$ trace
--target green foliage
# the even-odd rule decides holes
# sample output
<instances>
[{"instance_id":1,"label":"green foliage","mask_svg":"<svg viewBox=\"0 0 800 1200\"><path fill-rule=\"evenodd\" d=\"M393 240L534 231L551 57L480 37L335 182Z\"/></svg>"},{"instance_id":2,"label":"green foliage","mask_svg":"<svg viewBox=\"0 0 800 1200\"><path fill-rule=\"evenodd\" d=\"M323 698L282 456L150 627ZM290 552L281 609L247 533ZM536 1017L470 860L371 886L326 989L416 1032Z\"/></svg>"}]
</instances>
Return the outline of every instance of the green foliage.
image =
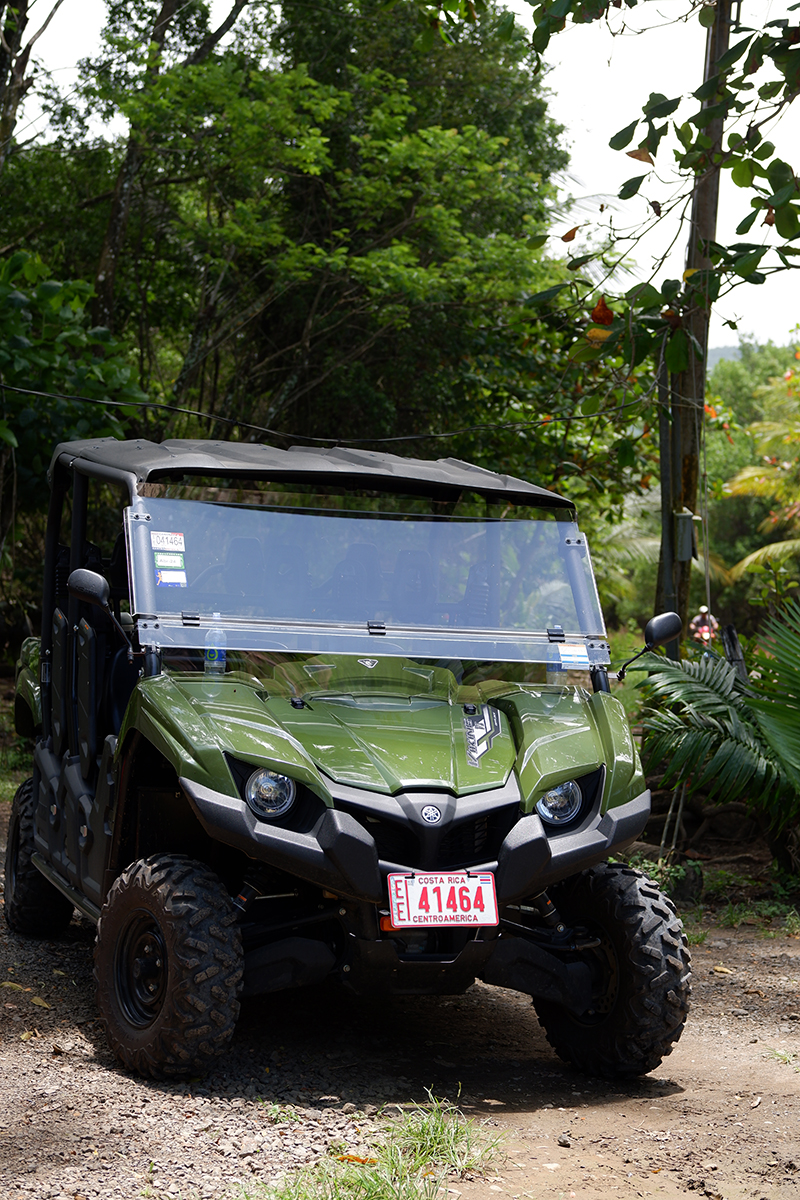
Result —
<instances>
[{"instance_id":1,"label":"green foliage","mask_svg":"<svg viewBox=\"0 0 800 1200\"><path fill-rule=\"evenodd\" d=\"M766 814L776 827L783 827L795 817L800 801L800 776L773 734L776 722L781 724L784 706L767 701L765 693L746 688L731 665L709 653L698 660L675 662L653 655L649 659L650 673L643 686L650 701L659 699L664 707L646 709L643 724L645 734L644 755L648 770L665 763L664 784L671 787L686 782L690 792L702 790L710 797L731 800L744 796L753 808Z\"/></svg>"},{"instance_id":2,"label":"green foliage","mask_svg":"<svg viewBox=\"0 0 800 1200\"><path fill-rule=\"evenodd\" d=\"M364 1154L348 1155L340 1146L334 1149L335 1157L291 1174L279 1186L257 1185L245 1189L244 1196L251 1200L438 1200L446 1194L447 1175L482 1174L500 1155L501 1138L489 1135L483 1126L463 1116L456 1106L429 1093L429 1103L414 1105Z\"/></svg>"},{"instance_id":3,"label":"green foliage","mask_svg":"<svg viewBox=\"0 0 800 1200\"><path fill-rule=\"evenodd\" d=\"M115 412L101 404L93 405L69 396L136 401L145 397L132 381L133 369L106 330L91 326L87 309L92 290L86 282L54 280L46 264L37 256L19 250L0 264L0 391L3 397L3 413L0 422L0 442L15 450L16 500L21 507L37 508L47 500L43 477L55 442L80 437L122 435L122 426ZM1 489L9 487L10 473L5 464L5 477L0 480L0 497L3 503L3 533L7 530L9 497ZM12 388L64 393L65 399L46 400L34 395L10 390Z\"/></svg>"},{"instance_id":4,"label":"green foliage","mask_svg":"<svg viewBox=\"0 0 800 1200\"><path fill-rule=\"evenodd\" d=\"M683 863L671 862L666 858L655 860L637 852L629 857L628 861L630 865L646 873L666 894L671 895L676 885L683 881L687 875L687 868Z\"/></svg>"}]
</instances>

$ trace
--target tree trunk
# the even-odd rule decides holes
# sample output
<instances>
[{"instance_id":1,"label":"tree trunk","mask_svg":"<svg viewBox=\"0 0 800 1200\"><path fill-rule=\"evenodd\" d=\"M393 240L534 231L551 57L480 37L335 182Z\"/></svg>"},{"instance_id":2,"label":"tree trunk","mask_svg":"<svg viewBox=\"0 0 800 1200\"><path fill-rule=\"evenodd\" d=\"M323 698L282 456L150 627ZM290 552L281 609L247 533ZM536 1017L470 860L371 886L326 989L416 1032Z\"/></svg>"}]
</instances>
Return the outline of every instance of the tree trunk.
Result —
<instances>
[{"instance_id":1,"label":"tree trunk","mask_svg":"<svg viewBox=\"0 0 800 1200\"><path fill-rule=\"evenodd\" d=\"M117 268L127 229L136 181L143 159L143 144L141 132L131 128L125 156L119 170L95 280L96 299L94 306L95 323L110 329L114 328L115 285ZM162 6L154 25L150 40L153 49L144 80L144 88L157 77L160 69L160 58L171 22L179 9L181 0L162 0ZM197 65L207 57L233 25L248 0L234 0L226 18L184 61L183 66Z\"/></svg>"},{"instance_id":2,"label":"tree trunk","mask_svg":"<svg viewBox=\"0 0 800 1200\"><path fill-rule=\"evenodd\" d=\"M700 472L700 446L704 412L709 310L698 306L683 314L684 327L693 335L703 353L699 359L690 347L688 369L671 377L669 422L663 413L661 423L662 521L662 541L656 597L656 611L674 607L687 626L692 560L679 560L676 551L676 515L688 510L694 515L697 509ZM716 238L720 169L711 159L722 147L723 121L719 118L710 123L706 131L713 144L708 153L709 167L696 181L693 195L690 234L686 257L686 270L708 269L712 264L701 248ZM708 30L703 81L714 76L716 63L729 46L732 0L717 0L715 24ZM704 108L714 101L703 101Z\"/></svg>"},{"instance_id":3,"label":"tree trunk","mask_svg":"<svg viewBox=\"0 0 800 1200\"><path fill-rule=\"evenodd\" d=\"M2 26L0 37L0 174L3 169L13 147L13 135L20 105L33 80L32 76L26 76L33 45L44 32L64 0L56 0L42 25L23 48L22 42L28 23L29 5L28 0L18 0L14 6L7 4L0 7L0 19Z\"/></svg>"}]
</instances>

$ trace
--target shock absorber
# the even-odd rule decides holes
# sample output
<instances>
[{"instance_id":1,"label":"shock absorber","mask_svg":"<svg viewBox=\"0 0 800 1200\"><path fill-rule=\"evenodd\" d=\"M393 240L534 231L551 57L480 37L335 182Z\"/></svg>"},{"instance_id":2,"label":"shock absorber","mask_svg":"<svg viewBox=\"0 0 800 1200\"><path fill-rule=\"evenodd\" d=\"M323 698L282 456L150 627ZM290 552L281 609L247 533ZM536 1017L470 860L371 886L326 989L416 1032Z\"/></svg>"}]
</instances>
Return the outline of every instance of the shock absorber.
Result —
<instances>
[{"instance_id":1,"label":"shock absorber","mask_svg":"<svg viewBox=\"0 0 800 1200\"><path fill-rule=\"evenodd\" d=\"M560 935L567 932L567 928L554 905L545 892L531 900L531 904L544 924L555 933Z\"/></svg>"}]
</instances>

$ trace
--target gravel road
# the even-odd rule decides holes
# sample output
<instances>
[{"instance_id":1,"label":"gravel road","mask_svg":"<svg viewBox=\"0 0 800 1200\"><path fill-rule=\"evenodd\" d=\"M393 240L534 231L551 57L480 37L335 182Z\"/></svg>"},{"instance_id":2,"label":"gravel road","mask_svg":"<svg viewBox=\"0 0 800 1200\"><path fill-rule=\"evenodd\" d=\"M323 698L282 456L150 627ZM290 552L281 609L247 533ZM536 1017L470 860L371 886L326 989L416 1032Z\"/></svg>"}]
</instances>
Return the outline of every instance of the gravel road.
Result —
<instances>
[{"instance_id":1,"label":"gravel road","mask_svg":"<svg viewBox=\"0 0 800 1200\"><path fill-rule=\"evenodd\" d=\"M476 983L463 997L367 1001L325 988L246 1001L231 1051L210 1078L178 1085L142 1081L118 1068L95 1020L91 968L93 927L76 917L64 938L49 943L17 938L0 921L0 1196L9 1200L128 1200L141 1195L186 1200L241 1195L329 1152L332 1145L356 1154L397 1107L425 1097L425 1087L459 1102L464 1110L506 1132L509 1158L490 1179L453 1181L453 1195L469 1200L629 1197L702 1195L730 1200L793 1200L800 1192L800 1056L800 942L794 939L763 940L756 929L710 930L706 943L695 950L695 1002L686 1033L671 1057L648 1078L624 1086L586 1080L561 1064L545 1042L528 1000L514 993ZM4 843L8 806L0 803L0 843Z\"/></svg>"}]
</instances>

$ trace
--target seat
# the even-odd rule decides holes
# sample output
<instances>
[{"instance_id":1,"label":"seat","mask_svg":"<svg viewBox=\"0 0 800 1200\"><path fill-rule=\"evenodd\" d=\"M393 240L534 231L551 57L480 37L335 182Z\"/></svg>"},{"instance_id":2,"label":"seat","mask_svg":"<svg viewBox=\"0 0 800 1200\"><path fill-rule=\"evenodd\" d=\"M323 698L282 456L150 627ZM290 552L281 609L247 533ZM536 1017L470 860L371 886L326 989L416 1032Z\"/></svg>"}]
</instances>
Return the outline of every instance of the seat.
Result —
<instances>
[{"instance_id":1,"label":"seat","mask_svg":"<svg viewBox=\"0 0 800 1200\"><path fill-rule=\"evenodd\" d=\"M276 617L296 617L310 616L309 612L303 610L308 608L308 590L309 586L307 553L301 546L283 543L279 543L266 549L266 602L268 615Z\"/></svg>"},{"instance_id":2,"label":"seat","mask_svg":"<svg viewBox=\"0 0 800 1200\"><path fill-rule=\"evenodd\" d=\"M395 563L392 607L396 620L407 623L418 624L436 624L433 606L437 597L434 582L433 564L429 552L421 550L404 550L399 552Z\"/></svg>"},{"instance_id":3,"label":"seat","mask_svg":"<svg viewBox=\"0 0 800 1200\"><path fill-rule=\"evenodd\" d=\"M490 596L488 574L488 564L484 561L473 564L469 572L464 596L461 606L461 623L466 626L477 627L486 627L488 624Z\"/></svg>"},{"instance_id":4,"label":"seat","mask_svg":"<svg viewBox=\"0 0 800 1200\"><path fill-rule=\"evenodd\" d=\"M317 592L320 615L328 619L348 621L366 621L372 617L378 601L381 577L380 565L377 548L371 543L353 543L348 548L344 558L335 567L331 575Z\"/></svg>"},{"instance_id":5,"label":"seat","mask_svg":"<svg viewBox=\"0 0 800 1200\"><path fill-rule=\"evenodd\" d=\"M241 596L253 602L263 599L264 585L264 559L262 545L258 538L248 537L235 537L230 540L225 557L224 576L224 586L227 594Z\"/></svg>"}]
</instances>

